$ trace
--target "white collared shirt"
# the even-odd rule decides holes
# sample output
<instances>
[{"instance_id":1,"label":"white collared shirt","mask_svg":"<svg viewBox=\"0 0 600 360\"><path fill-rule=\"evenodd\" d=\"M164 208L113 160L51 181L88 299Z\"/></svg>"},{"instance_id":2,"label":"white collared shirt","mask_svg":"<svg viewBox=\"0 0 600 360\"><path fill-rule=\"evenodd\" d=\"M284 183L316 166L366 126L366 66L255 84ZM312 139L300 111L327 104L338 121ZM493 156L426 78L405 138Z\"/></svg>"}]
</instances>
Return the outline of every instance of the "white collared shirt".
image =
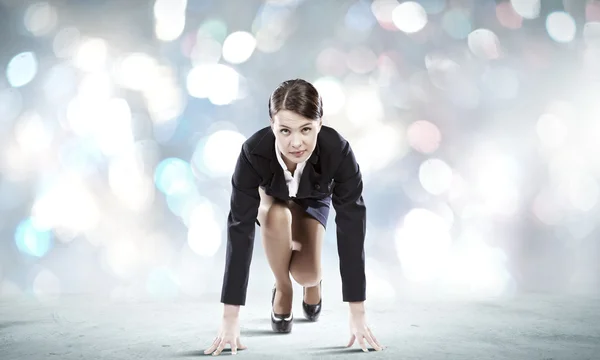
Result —
<instances>
[{"instance_id":1,"label":"white collared shirt","mask_svg":"<svg viewBox=\"0 0 600 360\"><path fill-rule=\"evenodd\" d=\"M283 170L287 186L289 190L289 196L293 198L296 196L302 173L306 164L306 159L303 163L298 163L295 170L293 176L284 162L281 154L276 142L275 146L276 154L278 161L281 166Z\"/></svg>"}]
</instances>

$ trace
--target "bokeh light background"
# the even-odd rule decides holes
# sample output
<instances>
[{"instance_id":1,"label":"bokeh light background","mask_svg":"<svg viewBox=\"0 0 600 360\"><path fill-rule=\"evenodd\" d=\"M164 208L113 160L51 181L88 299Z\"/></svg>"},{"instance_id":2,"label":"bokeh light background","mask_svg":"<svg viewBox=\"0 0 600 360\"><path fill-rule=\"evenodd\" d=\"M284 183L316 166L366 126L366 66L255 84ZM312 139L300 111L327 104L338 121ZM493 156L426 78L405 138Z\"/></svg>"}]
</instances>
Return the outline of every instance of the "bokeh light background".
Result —
<instances>
[{"instance_id":1,"label":"bokeh light background","mask_svg":"<svg viewBox=\"0 0 600 360\"><path fill-rule=\"evenodd\" d=\"M600 151L600 1L572 0L422 0L418 1L202 0L66 0L46 1L0 0L0 296L25 295L40 299L87 291L115 299L137 296L164 298L204 295L218 302L223 272L231 175L242 141L268 123L267 97L280 81L299 77L313 82L323 94L326 122L350 140L363 170L368 211L367 258L368 298L393 300L412 292L483 297L509 296L520 291L596 292L600 287L599 205ZM322 254L325 277L339 276L333 211ZM250 288L272 282L257 229Z\"/></svg>"}]
</instances>

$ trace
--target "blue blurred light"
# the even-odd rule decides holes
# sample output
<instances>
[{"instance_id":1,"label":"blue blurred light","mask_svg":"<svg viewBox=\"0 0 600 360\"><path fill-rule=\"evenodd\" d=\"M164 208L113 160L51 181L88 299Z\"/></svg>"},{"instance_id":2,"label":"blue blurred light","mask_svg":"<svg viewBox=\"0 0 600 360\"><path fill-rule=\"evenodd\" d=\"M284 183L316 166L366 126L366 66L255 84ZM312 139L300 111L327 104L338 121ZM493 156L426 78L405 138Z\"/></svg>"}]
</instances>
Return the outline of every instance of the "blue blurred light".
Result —
<instances>
[{"instance_id":1,"label":"blue blurred light","mask_svg":"<svg viewBox=\"0 0 600 360\"><path fill-rule=\"evenodd\" d=\"M423 0L419 1L420 5L425 9L426 13L431 14L437 14L443 11L446 7L446 0Z\"/></svg>"},{"instance_id":2,"label":"blue blurred light","mask_svg":"<svg viewBox=\"0 0 600 360\"><path fill-rule=\"evenodd\" d=\"M448 11L443 15L442 22L442 27L452 38L457 39L466 39L471 32L472 28L471 22L468 15L462 10L458 9L453 9Z\"/></svg>"},{"instance_id":3,"label":"blue blurred light","mask_svg":"<svg viewBox=\"0 0 600 360\"><path fill-rule=\"evenodd\" d=\"M18 226L15 233L15 241L18 248L22 253L28 254L37 257L42 257L48 253L52 246L52 232L47 229L40 229L35 226L31 218L22 221Z\"/></svg>"},{"instance_id":4,"label":"blue blurred light","mask_svg":"<svg viewBox=\"0 0 600 360\"><path fill-rule=\"evenodd\" d=\"M371 29L374 24L375 24L376 20L372 12L370 5L363 1L359 1L351 6L348 11L345 17L345 23L347 27L353 29L361 31L365 31Z\"/></svg>"},{"instance_id":5,"label":"blue blurred light","mask_svg":"<svg viewBox=\"0 0 600 360\"><path fill-rule=\"evenodd\" d=\"M194 187L194 181L193 174L191 170L190 164L183 160L176 158L168 158L161 161L156 168L154 176L154 180L157 187L160 191L167 195L171 195L179 193L189 193Z\"/></svg>"},{"instance_id":6,"label":"blue blurred light","mask_svg":"<svg viewBox=\"0 0 600 360\"><path fill-rule=\"evenodd\" d=\"M31 52L23 52L11 59L6 70L6 76L9 82L12 87L20 87L25 85L32 81L36 74L38 69L38 63L35 54Z\"/></svg>"}]
</instances>

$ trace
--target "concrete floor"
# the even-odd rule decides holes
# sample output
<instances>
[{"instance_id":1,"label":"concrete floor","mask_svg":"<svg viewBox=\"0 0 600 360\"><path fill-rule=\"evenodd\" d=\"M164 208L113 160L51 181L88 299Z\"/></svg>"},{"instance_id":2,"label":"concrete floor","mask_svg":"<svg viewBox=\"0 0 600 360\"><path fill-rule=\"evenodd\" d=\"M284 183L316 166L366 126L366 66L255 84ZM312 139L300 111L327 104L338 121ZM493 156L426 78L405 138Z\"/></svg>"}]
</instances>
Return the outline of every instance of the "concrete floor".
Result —
<instances>
[{"instance_id":1,"label":"concrete floor","mask_svg":"<svg viewBox=\"0 0 600 360\"><path fill-rule=\"evenodd\" d=\"M509 300L477 301L408 300L394 304L381 302L368 304L368 320L375 334L386 348L383 352L362 353L355 343L353 350L344 348L348 340L347 306L341 303L326 306L318 324L303 321L299 302L293 306L297 319L292 334L276 335L271 332L269 318L269 292L263 300L248 303L241 313L242 340L249 348L236 356L250 359L287 358L338 358L359 357L373 359L493 359L555 360L562 359L600 359L600 302L598 297L559 296L538 294L522 295ZM148 300L110 301L90 296L65 296L58 301L42 302L22 297L0 299L0 360L71 359L147 359L190 358L201 356L212 340L218 327L222 306L213 299L183 299L164 301ZM231 356L227 350L221 356Z\"/></svg>"}]
</instances>

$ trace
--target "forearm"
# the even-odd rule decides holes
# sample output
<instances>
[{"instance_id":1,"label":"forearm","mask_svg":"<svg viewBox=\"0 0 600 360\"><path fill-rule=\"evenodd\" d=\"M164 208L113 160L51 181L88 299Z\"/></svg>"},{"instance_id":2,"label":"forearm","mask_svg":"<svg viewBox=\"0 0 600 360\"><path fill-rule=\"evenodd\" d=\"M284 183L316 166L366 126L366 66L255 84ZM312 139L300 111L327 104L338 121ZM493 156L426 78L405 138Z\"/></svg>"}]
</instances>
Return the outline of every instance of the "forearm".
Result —
<instances>
[{"instance_id":1,"label":"forearm","mask_svg":"<svg viewBox=\"0 0 600 360\"><path fill-rule=\"evenodd\" d=\"M365 313L365 311L364 302L362 301L358 302L349 302L349 309L351 314L354 315L360 315Z\"/></svg>"},{"instance_id":2,"label":"forearm","mask_svg":"<svg viewBox=\"0 0 600 360\"><path fill-rule=\"evenodd\" d=\"M226 318L234 318L239 317L240 306L236 305L224 304L224 308L223 317Z\"/></svg>"}]
</instances>

